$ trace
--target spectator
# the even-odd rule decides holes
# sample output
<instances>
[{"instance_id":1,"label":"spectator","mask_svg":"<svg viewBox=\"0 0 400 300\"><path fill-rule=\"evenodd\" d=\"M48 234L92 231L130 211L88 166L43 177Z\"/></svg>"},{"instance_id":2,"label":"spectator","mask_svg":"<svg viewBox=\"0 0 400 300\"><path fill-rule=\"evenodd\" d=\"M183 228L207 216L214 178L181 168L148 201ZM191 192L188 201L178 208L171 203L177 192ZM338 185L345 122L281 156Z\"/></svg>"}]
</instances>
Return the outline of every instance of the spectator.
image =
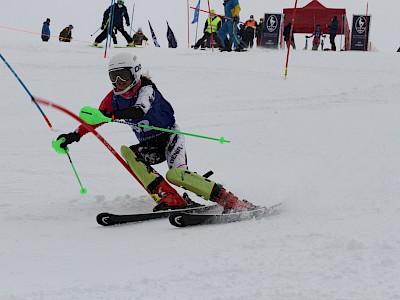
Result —
<instances>
[{"instance_id":1,"label":"spectator","mask_svg":"<svg viewBox=\"0 0 400 300\"><path fill-rule=\"evenodd\" d=\"M336 51L335 38L337 34L338 28L338 23L337 16L333 16L331 24L328 26L329 30L330 37L331 49L332 51Z\"/></svg>"},{"instance_id":2,"label":"spectator","mask_svg":"<svg viewBox=\"0 0 400 300\"><path fill-rule=\"evenodd\" d=\"M142 29L141 27L138 27L138 29L134 35L133 36L133 45L136 46L142 46L143 42L144 41L148 42L148 38L143 34Z\"/></svg>"},{"instance_id":3,"label":"spectator","mask_svg":"<svg viewBox=\"0 0 400 300\"><path fill-rule=\"evenodd\" d=\"M256 21L254 20L254 16L252 15L251 14L249 20L246 21L244 25L245 26L244 33L244 41L250 49L251 48L252 48L254 44L254 40L256 29L258 25Z\"/></svg>"},{"instance_id":4,"label":"spectator","mask_svg":"<svg viewBox=\"0 0 400 300\"><path fill-rule=\"evenodd\" d=\"M309 38L314 37L313 42L312 50L314 51L318 50L318 48L321 42L321 38L324 37L322 30L320 25L318 24L315 29L314 33L310 36L306 36L306 38Z\"/></svg>"},{"instance_id":5,"label":"spectator","mask_svg":"<svg viewBox=\"0 0 400 300\"><path fill-rule=\"evenodd\" d=\"M73 25L70 25L66 27L60 32L59 39L60 42L70 42L72 39L72 29L74 28Z\"/></svg>"},{"instance_id":6,"label":"spectator","mask_svg":"<svg viewBox=\"0 0 400 300\"><path fill-rule=\"evenodd\" d=\"M42 30L41 34L41 38L43 42L45 42L49 41L51 32L50 31L50 20L48 17L45 22L43 22Z\"/></svg>"},{"instance_id":7,"label":"spectator","mask_svg":"<svg viewBox=\"0 0 400 300\"><path fill-rule=\"evenodd\" d=\"M290 21L284 28L283 32L284 40L288 49L290 47L290 44L295 51L296 47L294 39L294 33L295 33L294 29L292 29L292 33L291 40L290 37L290 33L292 25L292 24ZM288 40L290 39L290 41Z\"/></svg>"},{"instance_id":8,"label":"spectator","mask_svg":"<svg viewBox=\"0 0 400 300\"><path fill-rule=\"evenodd\" d=\"M217 46L221 49L223 48L223 45L217 33L220 28L221 28L222 22L221 18L219 16L215 15L215 11L216 10L212 9L210 11L210 15L207 19L205 23L203 31L204 35L197 41L193 48L198 49L199 47L204 46L205 41L210 41L210 42L206 44L211 44L211 39L216 42Z\"/></svg>"},{"instance_id":9,"label":"spectator","mask_svg":"<svg viewBox=\"0 0 400 300\"><path fill-rule=\"evenodd\" d=\"M92 46L96 46L107 38L108 30L108 25L111 20L109 19L112 18L113 26L112 30L114 35L118 30L123 35L128 43L127 46L129 47L133 47L132 37L124 30L123 20L125 19L127 26L130 26L129 17L126 6L124 4L124 0L117 0L117 3L113 7L111 6L104 12L103 17L103 21L101 27L103 30L100 35L96 37L95 41ZM111 16L111 12L113 9L113 19ZM113 36L114 42L116 42L116 38L115 40Z\"/></svg>"},{"instance_id":10,"label":"spectator","mask_svg":"<svg viewBox=\"0 0 400 300\"><path fill-rule=\"evenodd\" d=\"M257 26L256 27L256 43L257 47L261 46L261 40L263 28L264 19L262 18L260 18L260 20Z\"/></svg>"}]
</instances>

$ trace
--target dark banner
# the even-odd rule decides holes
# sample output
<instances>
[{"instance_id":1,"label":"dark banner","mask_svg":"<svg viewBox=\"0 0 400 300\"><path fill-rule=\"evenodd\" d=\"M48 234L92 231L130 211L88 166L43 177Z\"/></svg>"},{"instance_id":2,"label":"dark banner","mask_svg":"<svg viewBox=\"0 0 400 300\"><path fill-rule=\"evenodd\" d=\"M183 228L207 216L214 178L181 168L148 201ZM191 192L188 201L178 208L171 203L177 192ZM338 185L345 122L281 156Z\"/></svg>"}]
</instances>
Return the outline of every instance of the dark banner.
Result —
<instances>
[{"instance_id":1,"label":"dark banner","mask_svg":"<svg viewBox=\"0 0 400 300\"><path fill-rule=\"evenodd\" d=\"M351 40L351 50L355 50L366 51L368 50L369 34L369 30L370 26L371 16L359 15L353 15L352 27Z\"/></svg>"},{"instance_id":2,"label":"dark banner","mask_svg":"<svg viewBox=\"0 0 400 300\"><path fill-rule=\"evenodd\" d=\"M282 16L281 14L271 14L265 13L264 18L264 22L262 26L261 45L261 47L278 49L279 47L280 30L281 26Z\"/></svg>"}]
</instances>

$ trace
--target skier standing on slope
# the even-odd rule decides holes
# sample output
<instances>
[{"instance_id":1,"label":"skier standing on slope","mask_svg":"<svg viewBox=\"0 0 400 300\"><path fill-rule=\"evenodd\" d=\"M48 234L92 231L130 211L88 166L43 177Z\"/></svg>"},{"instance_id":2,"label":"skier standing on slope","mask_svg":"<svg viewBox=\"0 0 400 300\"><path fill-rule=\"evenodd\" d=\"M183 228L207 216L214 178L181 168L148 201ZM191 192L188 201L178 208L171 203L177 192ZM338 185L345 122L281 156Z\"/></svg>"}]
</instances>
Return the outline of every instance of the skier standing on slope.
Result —
<instances>
[{"instance_id":1,"label":"skier standing on slope","mask_svg":"<svg viewBox=\"0 0 400 300\"><path fill-rule=\"evenodd\" d=\"M133 166L128 162L143 185L153 194L157 194L159 199L154 211L160 210L184 208L188 206L189 199L185 199L159 174L150 166L167 160L169 168L166 177L172 183L185 188L208 200L214 201L224 207L226 212L247 210L255 207L250 203L239 199L220 185L193 172L188 171L185 144L183 135L162 132L152 129L141 128L137 125L146 125L166 128L172 130L179 130L179 126L175 123L174 111L171 105L162 95L148 76L141 75L141 64L133 53L118 53L109 60L108 69L109 77L113 85L113 90L108 93L101 103L98 109L85 107L81 109L81 114L96 115L98 120L91 123L95 127L114 120L124 120L129 123L140 143L129 147L135 159ZM72 132L67 134L61 134L53 144L54 149L59 153L70 144L77 141L89 131L82 125Z\"/></svg>"}]
</instances>

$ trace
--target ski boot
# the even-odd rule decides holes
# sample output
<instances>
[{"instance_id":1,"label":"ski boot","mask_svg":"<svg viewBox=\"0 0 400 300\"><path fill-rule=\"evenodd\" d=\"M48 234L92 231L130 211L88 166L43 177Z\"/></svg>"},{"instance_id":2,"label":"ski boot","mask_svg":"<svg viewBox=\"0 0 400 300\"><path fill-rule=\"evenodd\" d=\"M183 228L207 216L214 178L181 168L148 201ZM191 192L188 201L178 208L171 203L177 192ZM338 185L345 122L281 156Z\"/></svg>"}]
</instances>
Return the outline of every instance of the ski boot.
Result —
<instances>
[{"instance_id":1,"label":"ski boot","mask_svg":"<svg viewBox=\"0 0 400 300\"><path fill-rule=\"evenodd\" d=\"M153 211L168 210L187 208L188 204L186 200L181 196L178 193L162 176L158 176L154 181L149 184L148 188L151 193L158 195L159 200L157 205L153 209Z\"/></svg>"},{"instance_id":2,"label":"ski boot","mask_svg":"<svg viewBox=\"0 0 400 300\"><path fill-rule=\"evenodd\" d=\"M211 193L210 200L217 203L223 207L224 209L223 213L230 213L246 211L251 210L256 208L256 206L249 202L245 200L241 200L236 196L230 192L226 191L226 190L223 186L219 184L215 184L212 192Z\"/></svg>"},{"instance_id":3,"label":"ski boot","mask_svg":"<svg viewBox=\"0 0 400 300\"><path fill-rule=\"evenodd\" d=\"M231 193L226 191L222 186L209 179L190 171L176 168L171 168L166 175L168 181L176 185L184 188L207 200L210 200L219 204L224 208L224 213L236 212L250 210L256 208L256 206L245 200L241 200Z\"/></svg>"}]
</instances>

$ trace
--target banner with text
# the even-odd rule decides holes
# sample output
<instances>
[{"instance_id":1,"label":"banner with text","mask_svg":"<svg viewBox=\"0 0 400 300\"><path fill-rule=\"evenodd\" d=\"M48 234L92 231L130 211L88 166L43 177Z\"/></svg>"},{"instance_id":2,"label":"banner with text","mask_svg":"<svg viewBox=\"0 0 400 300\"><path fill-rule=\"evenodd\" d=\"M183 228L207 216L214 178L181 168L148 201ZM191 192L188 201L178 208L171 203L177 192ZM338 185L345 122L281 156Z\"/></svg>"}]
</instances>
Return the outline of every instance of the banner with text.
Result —
<instances>
[{"instance_id":1,"label":"banner with text","mask_svg":"<svg viewBox=\"0 0 400 300\"><path fill-rule=\"evenodd\" d=\"M282 16L281 14L275 14L265 13L264 18L264 23L262 24L261 47L278 49L279 47L279 42L281 26Z\"/></svg>"},{"instance_id":2,"label":"banner with text","mask_svg":"<svg viewBox=\"0 0 400 300\"><path fill-rule=\"evenodd\" d=\"M370 26L371 16L359 15L353 15L352 27L351 38L351 50L355 50L366 51L368 50L369 36L369 30Z\"/></svg>"}]
</instances>

